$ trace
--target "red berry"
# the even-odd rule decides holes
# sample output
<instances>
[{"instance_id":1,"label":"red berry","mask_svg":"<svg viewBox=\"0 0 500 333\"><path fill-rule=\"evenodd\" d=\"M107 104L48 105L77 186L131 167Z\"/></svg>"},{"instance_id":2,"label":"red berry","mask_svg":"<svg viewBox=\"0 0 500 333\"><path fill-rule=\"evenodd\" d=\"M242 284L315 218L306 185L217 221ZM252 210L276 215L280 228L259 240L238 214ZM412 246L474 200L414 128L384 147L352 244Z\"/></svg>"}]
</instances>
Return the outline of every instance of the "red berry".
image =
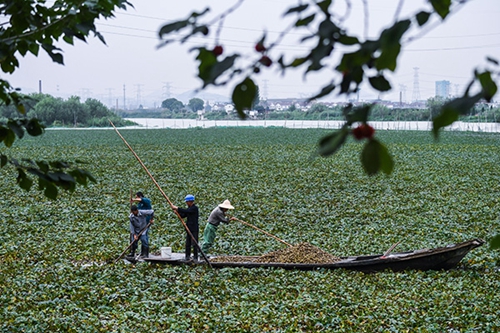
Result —
<instances>
[{"instance_id":1,"label":"red berry","mask_svg":"<svg viewBox=\"0 0 500 333\"><path fill-rule=\"evenodd\" d=\"M272 64L272 60L267 56L263 55L259 61L261 64L267 67L268 67Z\"/></svg>"},{"instance_id":2,"label":"red berry","mask_svg":"<svg viewBox=\"0 0 500 333\"><path fill-rule=\"evenodd\" d=\"M352 133L355 138L355 139L360 140L363 138L363 132L361 126L359 126L355 128L352 131Z\"/></svg>"},{"instance_id":3,"label":"red berry","mask_svg":"<svg viewBox=\"0 0 500 333\"><path fill-rule=\"evenodd\" d=\"M267 49L266 48L263 44L263 43L260 42L255 45L255 50L258 52L263 52Z\"/></svg>"},{"instance_id":4,"label":"red berry","mask_svg":"<svg viewBox=\"0 0 500 333\"><path fill-rule=\"evenodd\" d=\"M217 56L221 55L223 52L223 47L219 45L215 46L212 52Z\"/></svg>"},{"instance_id":5,"label":"red berry","mask_svg":"<svg viewBox=\"0 0 500 333\"><path fill-rule=\"evenodd\" d=\"M375 133L375 129L371 126L366 124L361 124L361 125L353 129L352 132L353 136L358 140L365 138L371 139Z\"/></svg>"},{"instance_id":6,"label":"red berry","mask_svg":"<svg viewBox=\"0 0 500 333\"><path fill-rule=\"evenodd\" d=\"M372 126L365 124L362 125L363 129L363 134L365 138L371 139L373 136L375 132L374 128Z\"/></svg>"}]
</instances>

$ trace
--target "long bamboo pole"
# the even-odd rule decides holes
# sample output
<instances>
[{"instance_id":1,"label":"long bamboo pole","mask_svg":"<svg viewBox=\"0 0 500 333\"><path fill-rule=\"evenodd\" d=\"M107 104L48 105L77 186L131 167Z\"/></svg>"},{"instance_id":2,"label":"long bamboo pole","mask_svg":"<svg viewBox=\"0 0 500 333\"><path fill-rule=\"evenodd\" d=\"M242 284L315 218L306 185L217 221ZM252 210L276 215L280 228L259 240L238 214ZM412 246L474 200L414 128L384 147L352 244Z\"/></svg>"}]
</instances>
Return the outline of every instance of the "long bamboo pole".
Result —
<instances>
[{"instance_id":1,"label":"long bamboo pole","mask_svg":"<svg viewBox=\"0 0 500 333\"><path fill-rule=\"evenodd\" d=\"M267 232L249 223L239 219L235 218L232 218L240 222L257 230L273 238L286 245L290 247L293 245L289 243Z\"/></svg>"},{"instance_id":2,"label":"long bamboo pole","mask_svg":"<svg viewBox=\"0 0 500 333\"><path fill-rule=\"evenodd\" d=\"M129 149L145 171L154 183L161 193L162 195L167 201L172 208L173 204L152 175L139 157L125 139L119 132L110 119L109 121L116 132ZM193 242L198 248L204 259L212 269L212 266L199 244L187 226L183 219L177 211L173 210L176 215L181 222L189 236L190 236Z\"/></svg>"}]
</instances>

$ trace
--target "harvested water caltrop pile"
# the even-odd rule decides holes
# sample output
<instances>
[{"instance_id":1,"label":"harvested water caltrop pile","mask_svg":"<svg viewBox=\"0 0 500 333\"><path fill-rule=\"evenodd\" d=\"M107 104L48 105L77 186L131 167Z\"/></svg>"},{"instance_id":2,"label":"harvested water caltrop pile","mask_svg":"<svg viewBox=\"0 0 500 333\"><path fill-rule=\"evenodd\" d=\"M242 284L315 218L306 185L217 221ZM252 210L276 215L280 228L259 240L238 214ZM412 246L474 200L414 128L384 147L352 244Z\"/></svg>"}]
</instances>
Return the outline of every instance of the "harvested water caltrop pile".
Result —
<instances>
[{"instance_id":1,"label":"harvested water caltrop pile","mask_svg":"<svg viewBox=\"0 0 500 333\"><path fill-rule=\"evenodd\" d=\"M334 263L340 261L340 258L322 250L308 243L300 243L293 246L283 249L271 252L258 257L240 256L226 256L209 259L213 262L245 262L268 263L290 263L313 264L323 264Z\"/></svg>"}]
</instances>

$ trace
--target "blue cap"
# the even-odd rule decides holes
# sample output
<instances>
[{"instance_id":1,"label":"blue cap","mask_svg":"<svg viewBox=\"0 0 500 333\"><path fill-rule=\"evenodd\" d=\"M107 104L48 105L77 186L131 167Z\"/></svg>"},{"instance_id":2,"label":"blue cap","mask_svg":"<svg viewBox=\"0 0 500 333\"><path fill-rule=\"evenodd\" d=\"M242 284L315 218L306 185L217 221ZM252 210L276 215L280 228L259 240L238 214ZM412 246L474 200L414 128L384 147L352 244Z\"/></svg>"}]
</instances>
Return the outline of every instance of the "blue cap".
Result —
<instances>
[{"instance_id":1,"label":"blue cap","mask_svg":"<svg viewBox=\"0 0 500 333\"><path fill-rule=\"evenodd\" d=\"M192 201L196 200L195 199L194 195L188 194L187 196L186 194L185 201L185 202Z\"/></svg>"}]
</instances>

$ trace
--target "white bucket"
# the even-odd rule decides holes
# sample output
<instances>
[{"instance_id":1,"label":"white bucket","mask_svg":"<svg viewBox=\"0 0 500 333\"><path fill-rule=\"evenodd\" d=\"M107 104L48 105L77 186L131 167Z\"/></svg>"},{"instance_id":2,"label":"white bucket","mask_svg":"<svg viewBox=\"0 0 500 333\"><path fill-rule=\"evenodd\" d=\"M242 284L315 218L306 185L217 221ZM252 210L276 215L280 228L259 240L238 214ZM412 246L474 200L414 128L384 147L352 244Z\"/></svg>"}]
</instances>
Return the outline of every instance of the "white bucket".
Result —
<instances>
[{"instance_id":1,"label":"white bucket","mask_svg":"<svg viewBox=\"0 0 500 333\"><path fill-rule=\"evenodd\" d=\"M172 252L172 251L171 247L161 247L161 257L164 258L171 258Z\"/></svg>"}]
</instances>

